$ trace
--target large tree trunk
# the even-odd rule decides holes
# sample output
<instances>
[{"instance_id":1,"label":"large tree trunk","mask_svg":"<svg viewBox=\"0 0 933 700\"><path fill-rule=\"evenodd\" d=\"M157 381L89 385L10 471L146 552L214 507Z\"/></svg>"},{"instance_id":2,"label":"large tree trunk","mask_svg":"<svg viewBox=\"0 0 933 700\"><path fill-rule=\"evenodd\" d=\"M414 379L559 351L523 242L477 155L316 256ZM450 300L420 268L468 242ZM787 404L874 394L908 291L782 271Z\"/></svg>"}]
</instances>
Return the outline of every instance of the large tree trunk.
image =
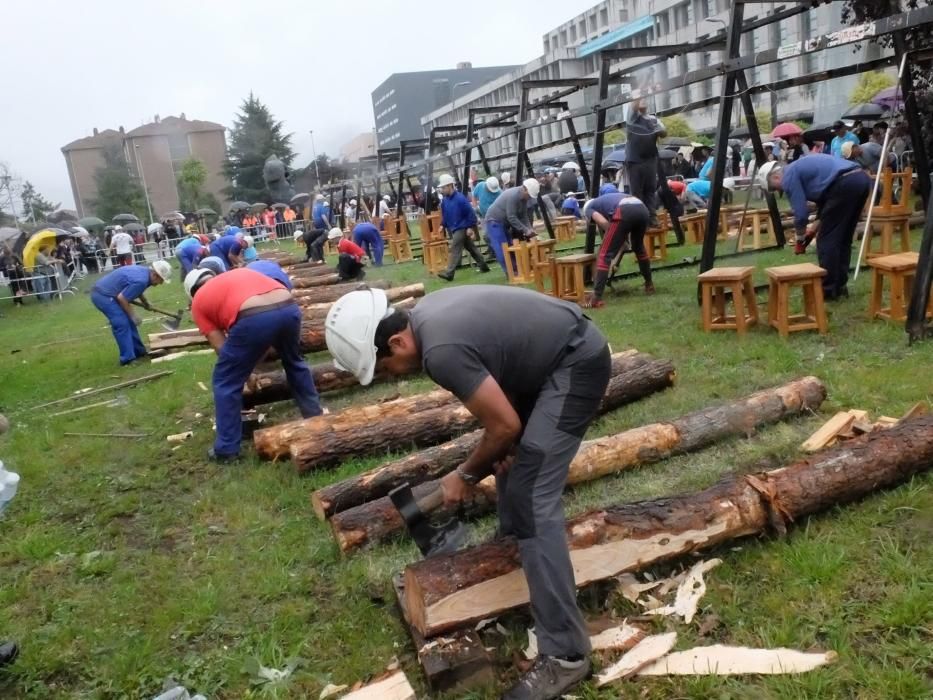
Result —
<instances>
[{"instance_id":1,"label":"large tree trunk","mask_svg":"<svg viewBox=\"0 0 933 700\"><path fill-rule=\"evenodd\" d=\"M296 277L307 277L321 275L331 273L335 270L333 267L326 264L303 262L302 263L294 264L283 267L284 271L291 276Z\"/></svg>"},{"instance_id":2,"label":"large tree trunk","mask_svg":"<svg viewBox=\"0 0 933 700\"><path fill-rule=\"evenodd\" d=\"M312 494L312 504L319 517L323 519L386 495L394 488L406 482L412 485L440 478L453 469L471 452L479 438L480 432L475 432L383 465L370 471L324 487ZM668 362L655 360L652 356L631 350L612 355L612 378L605 394L612 399L600 408L604 412L669 387L673 379L673 368Z\"/></svg>"},{"instance_id":3,"label":"large tree trunk","mask_svg":"<svg viewBox=\"0 0 933 700\"><path fill-rule=\"evenodd\" d=\"M261 372L254 372L244 386L244 407L249 408L279 401L291 400L292 394L284 370L280 368ZM337 369L332 362L313 364L310 369L318 392L323 394L357 386L358 382L352 373ZM378 371L374 375L373 382L392 381L397 377Z\"/></svg>"},{"instance_id":4,"label":"large tree trunk","mask_svg":"<svg viewBox=\"0 0 933 700\"><path fill-rule=\"evenodd\" d=\"M389 302L396 305L403 301L416 299L424 296L424 285L420 283L416 284L384 290ZM311 303L301 304L301 310L304 321L315 321L320 320L322 323L336 300L319 303Z\"/></svg>"},{"instance_id":5,"label":"large tree trunk","mask_svg":"<svg viewBox=\"0 0 933 700\"><path fill-rule=\"evenodd\" d=\"M261 259L274 261L284 268L290 266L304 264L306 260L302 257L281 251L271 250L260 252L259 256Z\"/></svg>"},{"instance_id":6,"label":"large tree trunk","mask_svg":"<svg viewBox=\"0 0 933 700\"><path fill-rule=\"evenodd\" d=\"M815 377L806 377L775 388L761 391L724 405L702 410L669 422L652 424L584 442L570 465L567 483L573 485L668 458L674 454L695 451L726 438L751 435L759 427L818 408L826 396L825 385ZM330 522L336 540L343 553L383 541L404 530L404 522L386 496L332 515ZM495 502L494 484L490 483L470 510L477 513L492 510ZM439 486L437 481L432 481L415 488L416 498L422 498ZM449 509L443 514L453 514L456 509Z\"/></svg>"},{"instance_id":7,"label":"large tree trunk","mask_svg":"<svg viewBox=\"0 0 933 700\"><path fill-rule=\"evenodd\" d=\"M376 424L370 421L365 426L347 425L326 435L314 433L292 440L289 450L293 461L299 472L327 466L351 456L407 449L413 446L426 446L445 441L459 433L478 426L475 418L460 402L420 413L396 417ZM673 382L673 367L667 361L653 361L636 370L638 381L622 382L615 376L610 383L603 401L606 406L618 406L667 387ZM644 376L654 377L652 381L645 381Z\"/></svg>"},{"instance_id":8,"label":"large tree trunk","mask_svg":"<svg viewBox=\"0 0 933 700\"><path fill-rule=\"evenodd\" d=\"M303 319L300 336L300 348L303 353L318 352L326 349L325 332L324 324L326 316L326 310L314 309L308 312L309 307L303 307ZM415 297L399 301L394 307L407 310L414 307L418 301ZM322 307L331 305L317 305Z\"/></svg>"},{"instance_id":9,"label":"large tree trunk","mask_svg":"<svg viewBox=\"0 0 933 700\"><path fill-rule=\"evenodd\" d=\"M577 587L652 565L764 530L770 524L780 532L791 522L833 506L859 499L883 487L891 486L933 467L933 416L923 416L853 439L780 469L752 475L730 477L707 489L696 493L627 504L581 514L568 522L567 532ZM435 556L406 567L404 580L407 608L412 624L427 637L528 603L528 592L515 539L506 538L448 555Z\"/></svg>"},{"instance_id":10,"label":"large tree trunk","mask_svg":"<svg viewBox=\"0 0 933 700\"><path fill-rule=\"evenodd\" d=\"M341 281L339 275L331 269L329 273L308 277L289 276L295 289L302 289L339 284Z\"/></svg>"},{"instance_id":11,"label":"large tree trunk","mask_svg":"<svg viewBox=\"0 0 933 700\"><path fill-rule=\"evenodd\" d=\"M345 294L362 288L381 289L387 289L392 285L384 280L367 280L363 282L353 282L313 288L293 290L292 295L299 304L309 304L329 302L335 301Z\"/></svg>"}]
</instances>

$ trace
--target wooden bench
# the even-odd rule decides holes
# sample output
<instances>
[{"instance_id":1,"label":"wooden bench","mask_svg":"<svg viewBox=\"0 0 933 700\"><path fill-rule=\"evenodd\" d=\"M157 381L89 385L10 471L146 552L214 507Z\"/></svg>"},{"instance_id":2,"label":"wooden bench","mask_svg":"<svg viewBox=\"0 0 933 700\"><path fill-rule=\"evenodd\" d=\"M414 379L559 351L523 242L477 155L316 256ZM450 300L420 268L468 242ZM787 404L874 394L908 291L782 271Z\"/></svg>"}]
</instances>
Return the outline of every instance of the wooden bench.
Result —
<instances>
[{"instance_id":1,"label":"wooden bench","mask_svg":"<svg viewBox=\"0 0 933 700\"><path fill-rule=\"evenodd\" d=\"M746 333L748 327L758 322L757 304L752 280L753 266L714 268L697 276L701 287L702 308L701 312L703 331L708 332L719 330L735 330L741 335ZM726 299L727 290L731 292L734 314L727 314Z\"/></svg>"},{"instance_id":2,"label":"wooden bench","mask_svg":"<svg viewBox=\"0 0 933 700\"><path fill-rule=\"evenodd\" d=\"M763 248L762 239L763 234L770 237L772 243L776 241L773 224L770 215L770 211L766 208L752 210L746 213L744 222L739 233L738 249L742 251L747 250L755 250ZM752 240L749 244L749 235Z\"/></svg>"},{"instance_id":3,"label":"wooden bench","mask_svg":"<svg viewBox=\"0 0 933 700\"><path fill-rule=\"evenodd\" d=\"M880 178L880 194L878 203L874 204L869 200L865 207L871 207L872 230L865 233L869 236L866 246L866 260L876 257L910 251L910 198L912 187L912 169L908 167L902 172L893 172L889 167L882 170ZM898 189L898 198L895 202L894 189ZM874 247L875 241L879 242L878 247Z\"/></svg>"},{"instance_id":4,"label":"wooden bench","mask_svg":"<svg viewBox=\"0 0 933 700\"><path fill-rule=\"evenodd\" d=\"M585 272L588 267L592 268L597 258L596 254L577 254L555 258L555 295L562 299L582 304L585 299L586 292L585 285Z\"/></svg>"},{"instance_id":5,"label":"wooden bench","mask_svg":"<svg viewBox=\"0 0 933 700\"><path fill-rule=\"evenodd\" d=\"M873 258L867 262L872 269L872 279L869 312L870 319L879 318L896 321L906 320L914 278L920 254L916 252L905 252L886 256ZM887 307L883 307L885 279L890 280L889 302ZM933 318L933 296L932 295L925 315L929 318Z\"/></svg>"},{"instance_id":6,"label":"wooden bench","mask_svg":"<svg viewBox=\"0 0 933 700\"><path fill-rule=\"evenodd\" d=\"M513 240L512 245L502 244L503 252L506 263L506 270L509 284L528 284L534 282L536 278L536 266L546 261L552 254L557 241L553 240L538 240L530 242Z\"/></svg>"},{"instance_id":7,"label":"wooden bench","mask_svg":"<svg viewBox=\"0 0 933 700\"><path fill-rule=\"evenodd\" d=\"M700 212L683 216L679 220L685 232L688 239L691 243L698 244L702 243L705 237L706 227L706 214Z\"/></svg>"},{"instance_id":8,"label":"wooden bench","mask_svg":"<svg viewBox=\"0 0 933 700\"><path fill-rule=\"evenodd\" d=\"M769 325L777 329L781 336L786 338L792 332L816 329L821 334L827 333L828 327L821 279L827 274L826 270L812 263L803 263L765 269L769 280L769 298L768 303ZM792 315L790 311L790 295L793 287L801 287L803 294L803 313Z\"/></svg>"}]
</instances>

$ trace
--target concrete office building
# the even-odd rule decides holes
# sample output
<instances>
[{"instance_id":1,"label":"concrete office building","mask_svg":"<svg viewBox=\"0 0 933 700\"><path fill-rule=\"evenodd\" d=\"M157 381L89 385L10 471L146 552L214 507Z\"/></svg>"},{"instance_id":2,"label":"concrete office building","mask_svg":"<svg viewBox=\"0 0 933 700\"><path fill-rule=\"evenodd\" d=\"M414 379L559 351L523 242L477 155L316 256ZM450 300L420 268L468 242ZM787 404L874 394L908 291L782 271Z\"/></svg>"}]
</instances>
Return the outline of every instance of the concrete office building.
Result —
<instances>
[{"instance_id":1,"label":"concrete office building","mask_svg":"<svg viewBox=\"0 0 933 700\"><path fill-rule=\"evenodd\" d=\"M339 153L341 160L349 162L358 162L361 158L375 155L375 137L374 132L370 131L361 133L340 147Z\"/></svg>"},{"instance_id":2,"label":"concrete office building","mask_svg":"<svg viewBox=\"0 0 933 700\"><path fill-rule=\"evenodd\" d=\"M77 211L80 216L94 215L88 204L97 197L94 174L104 163L104 150L109 146L120 147L131 172L146 183L153 212L157 216L178 209L179 201L176 178L185 160L195 156L204 163L208 173L205 189L215 195L222 204L226 205L227 199L222 190L229 184L221 169L226 151L224 127L216 123L199 120L188 120L183 113L179 117L155 118L153 122L128 131L123 128L99 131L95 128L92 136L74 141L61 148L65 158Z\"/></svg>"},{"instance_id":3,"label":"concrete office building","mask_svg":"<svg viewBox=\"0 0 933 700\"><path fill-rule=\"evenodd\" d=\"M466 93L425 115L421 122L426 131L435 126L467 123L468 109L520 103L522 80L589 77L597 78L599 49L692 43L721 32L728 21L731 3L726 0L605 0L545 34L542 40L544 53L540 57ZM851 77L783 91L774 97L778 120L799 119L833 121L844 109L855 78ZM839 3L832 3L743 35L742 55L826 33L841 27ZM865 46L860 55L853 55L850 45L811 55L806 54L781 63L771 64L748 72L749 85L759 85L879 56L877 48ZM711 51L672 58L634 76L638 84L657 83L721 60L722 51ZM652 110L674 110L690 102L719 96L721 88L721 78L667 91L653 98ZM548 123L528 131L525 144L535 147L570 135L564 123ZM715 129L718 104L683 113L696 131L710 133ZM566 98L570 110L596 103L596 87L581 90ZM791 5L756 3L745 6L747 21ZM514 152L517 140L512 136L485 147L487 155ZM579 132L595 128L595 115L574 121ZM756 108L771 108L772 95L755 96ZM606 123L620 122L624 117L624 109L610 110ZM640 58L614 63L613 70L619 70L647 59ZM531 93L532 100L549 92L538 88ZM617 95L621 86L611 86L610 96ZM566 144L555 150L568 151Z\"/></svg>"},{"instance_id":4,"label":"concrete office building","mask_svg":"<svg viewBox=\"0 0 933 700\"><path fill-rule=\"evenodd\" d=\"M420 119L429 112L460 98L468 92L513 69L516 66L498 66L474 68L470 62L458 63L456 69L424 71L392 74L372 92L373 111L378 149L397 147L400 141L424 137Z\"/></svg>"}]
</instances>

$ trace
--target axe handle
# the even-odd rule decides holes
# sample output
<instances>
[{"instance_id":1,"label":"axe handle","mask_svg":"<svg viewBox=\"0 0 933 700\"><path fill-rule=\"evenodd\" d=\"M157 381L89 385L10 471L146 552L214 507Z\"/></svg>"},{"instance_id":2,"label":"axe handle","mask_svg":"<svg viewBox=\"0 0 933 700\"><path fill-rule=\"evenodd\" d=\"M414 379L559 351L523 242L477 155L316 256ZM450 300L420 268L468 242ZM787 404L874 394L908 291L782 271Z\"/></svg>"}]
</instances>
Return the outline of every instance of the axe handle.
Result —
<instances>
[{"instance_id":1,"label":"axe handle","mask_svg":"<svg viewBox=\"0 0 933 700\"><path fill-rule=\"evenodd\" d=\"M170 317L175 318L180 318L182 312L171 313L167 311L157 308L149 304L148 310ZM132 304L141 308L147 308L142 304L133 299Z\"/></svg>"},{"instance_id":2,"label":"axe handle","mask_svg":"<svg viewBox=\"0 0 933 700\"><path fill-rule=\"evenodd\" d=\"M421 499L417 501L418 508L425 514L435 511L443 505L444 499L443 489L439 486Z\"/></svg>"}]
</instances>

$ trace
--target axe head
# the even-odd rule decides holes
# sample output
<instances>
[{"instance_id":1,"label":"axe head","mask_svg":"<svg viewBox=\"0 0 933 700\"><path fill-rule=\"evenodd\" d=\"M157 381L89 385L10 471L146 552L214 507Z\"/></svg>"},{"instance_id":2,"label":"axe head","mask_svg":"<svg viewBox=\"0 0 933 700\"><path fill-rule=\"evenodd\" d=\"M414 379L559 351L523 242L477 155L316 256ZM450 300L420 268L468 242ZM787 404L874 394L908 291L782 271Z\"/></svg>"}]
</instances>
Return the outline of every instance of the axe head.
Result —
<instances>
[{"instance_id":1,"label":"axe head","mask_svg":"<svg viewBox=\"0 0 933 700\"><path fill-rule=\"evenodd\" d=\"M468 528L456 518L452 518L441 524L432 524L413 495L411 487L407 483L392 490L388 495L405 522L407 530L425 557L455 552L463 546L468 536Z\"/></svg>"},{"instance_id":2,"label":"axe head","mask_svg":"<svg viewBox=\"0 0 933 700\"><path fill-rule=\"evenodd\" d=\"M182 318L184 311L179 311L176 315L172 316L166 320L162 321L161 325L165 330L170 331L176 331L180 326Z\"/></svg>"}]
</instances>

